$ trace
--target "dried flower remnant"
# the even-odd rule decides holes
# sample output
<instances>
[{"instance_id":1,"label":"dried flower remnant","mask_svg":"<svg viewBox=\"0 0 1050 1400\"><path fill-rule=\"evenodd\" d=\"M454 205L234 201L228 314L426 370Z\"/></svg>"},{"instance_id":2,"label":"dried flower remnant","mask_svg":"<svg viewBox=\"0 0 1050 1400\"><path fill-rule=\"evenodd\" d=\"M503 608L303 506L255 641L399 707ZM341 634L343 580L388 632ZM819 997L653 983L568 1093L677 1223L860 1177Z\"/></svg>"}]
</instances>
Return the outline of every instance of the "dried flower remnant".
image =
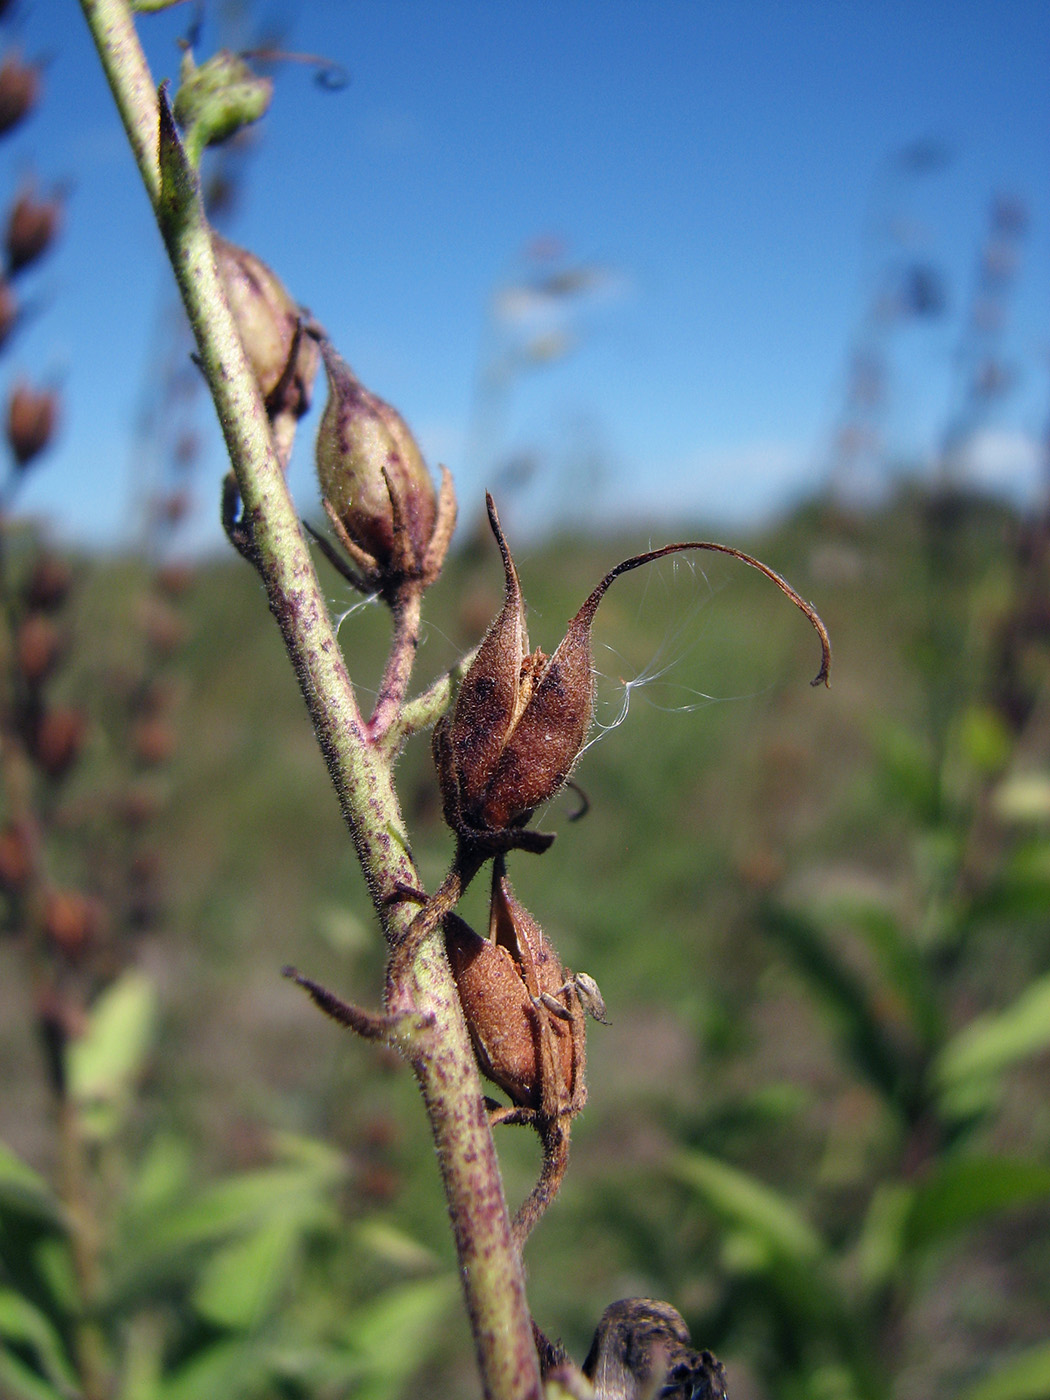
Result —
<instances>
[{"instance_id":1,"label":"dried flower remnant","mask_svg":"<svg viewBox=\"0 0 1050 1400\"><path fill-rule=\"evenodd\" d=\"M733 548L708 541L677 543L624 560L603 578L569 624L567 634L552 656L530 650L521 585L491 498L487 497L489 519L504 561L505 599L460 687L454 707L435 729L434 746L446 819L464 848L484 856L517 847L538 851L546 848L554 837L523 830L536 809L564 786L583 748L594 712L594 688L591 627L600 601L615 578L642 565L681 551L706 550L727 554L758 570L780 588L813 624L821 643L821 666L813 684L827 683L831 645L819 616L780 576L756 559Z\"/></svg>"}]
</instances>

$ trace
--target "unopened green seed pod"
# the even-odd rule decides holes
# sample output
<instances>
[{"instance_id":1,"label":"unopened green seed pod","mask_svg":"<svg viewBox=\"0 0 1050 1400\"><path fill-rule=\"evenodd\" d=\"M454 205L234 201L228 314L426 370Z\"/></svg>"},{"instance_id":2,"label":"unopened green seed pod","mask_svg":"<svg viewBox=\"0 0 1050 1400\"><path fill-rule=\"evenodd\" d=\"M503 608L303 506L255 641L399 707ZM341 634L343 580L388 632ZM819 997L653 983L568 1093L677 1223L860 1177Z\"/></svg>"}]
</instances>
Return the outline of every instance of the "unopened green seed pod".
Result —
<instances>
[{"instance_id":1,"label":"unopened green seed pod","mask_svg":"<svg viewBox=\"0 0 1050 1400\"><path fill-rule=\"evenodd\" d=\"M322 496L355 552L353 558L372 583L381 589L401 579L420 575L435 531L438 503L433 481L408 425L395 409L365 387L327 340L321 341L321 349L329 381L329 395L316 442L317 471Z\"/></svg>"},{"instance_id":2,"label":"unopened green seed pod","mask_svg":"<svg viewBox=\"0 0 1050 1400\"><path fill-rule=\"evenodd\" d=\"M227 50L221 50L198 67L188 49L183 56L179 87L173 103L174 116L184 131L191 163L196 166L205 147L219 145L262 117L269 108L273 91L273 80L255 73L242 57Z\"/></svg>"}]
</instances>

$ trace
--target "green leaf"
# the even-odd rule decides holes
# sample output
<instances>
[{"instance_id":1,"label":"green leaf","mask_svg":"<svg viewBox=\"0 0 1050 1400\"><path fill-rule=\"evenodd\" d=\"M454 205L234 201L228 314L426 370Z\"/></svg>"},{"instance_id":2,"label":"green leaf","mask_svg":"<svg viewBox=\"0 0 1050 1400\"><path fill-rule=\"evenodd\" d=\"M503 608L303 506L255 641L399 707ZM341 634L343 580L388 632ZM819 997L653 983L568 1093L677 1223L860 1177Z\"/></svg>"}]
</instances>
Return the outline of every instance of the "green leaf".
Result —
<instances>
[{"instance_id":1,"label":"green leaf","mask_svg":"<svg viewBox=\"0 0 1050 1400\"><path fill-rule=\"evenodd\" d=\"M675 1156L671 1169L679 1179L703 1196L709 1205L728 1223L745 1229L780 1256L802 1263L813 1263L825 1257L825 1246L815 1230L795 1207L772 1189L748 1174L699 1152L691 1152Z\"/></svg>"},{"instance_id":2,"label":"green leaf","mask_svg":"<svg viewBox=\"0 0 1050 1400\"><path fill-rule=\"evenodd\" d=\"M1002 1211L1050 1197L1050 1167L1040 1162L1005 1158L965 1158L943 1162L916 1189L905 1229L905 1246L909 1251L920 1250L941 1239Z\"/></svg>"},{"instance_id":3,"label":"green leaf","mask_svg":"<svg viewBox=\"0 0 1050 1400\"><path fill-rule=\"evenodd\" d=\"M0 1230L3 1223L3 1213L8 1209L53 1223L64 1224L65 1218L63 1208L42 1177L20 1159L4 1144L0 1141Z\"/></svg>"},{"instance_id":4,"label":"green leaf","mask_svg":"<svg viewBox=\"0 0 1050 1400\"><path fill-rule=\"evenodd\" d=\"M168 1133L161 1133L152 1142L126 1191L126 1215L129 1221L154 1217L158 1212L169 1208L184 1195L190 1179L192 1163L188 1143Z\"/></svg>"},{"instance_id":5,"label":"green leaf","mask_svg":"<svg viewBox=\"0 0 1050 1400\"><path fill-rule=\"evenodd\" d=\"M1021 1060L1050 1048L1050 975L1046 975L1031 984L1012 1005L1000 1012L979 1017L961 1030L943 1049L934 1065L934 1080L942 1092L953 1092L976 1080L989 1079Z\"/></svg>"},{"instance_id":6,"label":"green leaf","mask_svg":"<svg viewBox=\"0 0 1050 1400\"><path fill-rule=\"evenodd\" d=\"M129 970L103 992L92 1007L86 1032L70 1047L68 1064L70 1094L81 1107L83 1127L89 1135L102 1139L112 1134L120 1125L131 1088L142 1071L153 1034L156 1014L156 995L152 981L142 973Z\"/></svg>"},{"instance_id":7,"label":"green leaf","mask_svg":"<svg viewBox=\"0 0 1050 1400\"><path fill-rule=\"evenodd\" d=\"M220 1342L198 1353L163 1382L159 1391L159 1400L220 1400L233 1400L244 1393L266 1370L260 1360L258 1345L239 1339Z\"/></svg>"},{"instance_id":8,"label":"green leaf","mask_svg":"<svg viewBox=\"0 0 1050 1400\"><path fill-rule=\"evenodd\" d=\"M407 1383L423 1363L434 1342L439 1322L459 1295L458 1283L454 1276L446 1274L438 1278L418 1282L384 1292L371 1306L357 1312L347 1330L346 1339L361 1368L360 1378L353 1391L355 1400L384 1400L401 1393Z\"/></svg>"},{"instance_id":9,"label":"green leaf","mask_svg":"<svg viewBox=\"0 0 1050 1400\"><path fill-rule=\"evenodd\" d=\"M247 1330L258 1326L272 1310L282 1290L288 1283L293 1259L301 1233L299 1221L293 1216L280 1216L250 1235L219 1250L209 1260L194 1295L194 1304L200 1316L220 1327Z\"/></svg>"},{"instance_id":10,"label":"green leaf","mask_svg":"<svg viewBox=\"0 0 1050 1400\"><path fill-rule=\"evenodd\" d=\"M770 906L763 913L763 927L779 938L795 966L807 977L833 1019L839 1034L856 1068L890 1103L899 1104L907 1089L907 1072L901 1056L888 1034L866 988L854 972L833 952L829 940L808 916L782 907Z\"/></svg>"},{"instance_id":11,"label":"green leaf","mask_svg":"<svg viewBox=\"0 0 1050 1400\"><path fill-rule=\"evenodd\" d=\"M1025 1351L965 1392L958 1400L1050 1400L1050 1341Z\"/></svg>"},{"instance_id":12,"label":"green leaf","mask_svg":"<svg viewBox=\"0 0 1050 1400\"><path fill-rule=\"evenodd\" d=\"M406 1273L430 1271L438 1265L438 1256L410 1235L389 1222L374 1217L359 1221L351 1228L354 1240L381 1260Z\"/></svg>"},{"instance_id":13,"label":"green leaf","mask_svg":"<svg viewBox=\"0 0 1050 1400\"><path fill-rule=\"evenodd\" d=\"M60 1335L48 1317L26 1298L12 1289L0 1289L0 1335L8 1341L32 1351L47 1379L52 1382L60 1394L71 1397L79 1396L80 1389L75 1372L66 1354Z\"/></svg>"},{"instance_id":14,"label":"green leaf","mask_svg":"<svg viewBox=\"0 0 1050 1400\"><path fill-rule=\"evenodd\" d=\"M0 1346L0 1394L7 1400L66 1400L66 1395L42 1379L21 1360L4 1347Z\"/></svg>"},{"instance_id":15,"label":"green leaf","mask_svg":"<svg viewBox=\"0 0 1050 1400\"><path fill-rule=\"evenodd\" d=\"M245 1231L268 1219L295 1212L301 1219L304 1213L318 1214L323 1203L314 1174L299 1168L262 1168L223 1180L203 1190L194 1201L154 1222L150 1234L150 1247L155 1248L185 1248L225 1238Z\"/></svg>"},{"instance_id":16,"label":"green leaf","mask_svg":"<svg viewBox=\"0 0 1050 1400\"><path fill-rule=\"evenodd\" d=\"M905 1234L915 1195L913 1187L896 1183L883 1183L875 1189L862 1226L856 1249L858 1273L862 1284L867 1292L872 1293L883 1287L890 1281L898 1267L904 1251Z\"/></svg>"},{"instance_id":17,"label":"green leaf","mask_svg":"<svg viewBox=\"0 0 1050 1400\"><path fill-rule=\"evenodd\" d=\"M915 943L901 927L896 917L890 910L872 903L849 903L841 911L864 937L878 960L884 976L907 1008L914 1029L922 1043L932 1048L941 1042L945 1030L939 1001L934 991L922 957Z\"/></svg>"}]
</instances>

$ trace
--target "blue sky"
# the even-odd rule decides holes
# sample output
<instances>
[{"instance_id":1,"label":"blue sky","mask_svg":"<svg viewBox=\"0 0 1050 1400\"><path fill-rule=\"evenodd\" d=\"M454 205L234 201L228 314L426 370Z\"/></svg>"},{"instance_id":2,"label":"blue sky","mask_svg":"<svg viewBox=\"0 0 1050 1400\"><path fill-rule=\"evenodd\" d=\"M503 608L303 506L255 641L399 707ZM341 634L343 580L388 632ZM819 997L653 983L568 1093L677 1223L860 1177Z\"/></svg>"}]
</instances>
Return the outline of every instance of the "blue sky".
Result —
<instances>
[{"instance_id":1,"label":"blue sky","mask_svg":"<svg viewBox=\"0 0 1050 1400\"><path fill-rule=\"evenodd\" d=\"M951 401L953 357L993 194L1002 190L1025 199L1031 214L1001 350L1019 376L982 433L979 471L1018 490L1031 481L1048 410L1050 91L1050 7L1040 3L717 0L319 0L283 9L289 47L328 55L351 73L344 90L322 93L300 66L277 70L275 99L247 165L231 236L254 248L317 315L363 380L404 412L431 462L451 465L467 510L508 457L531 458L538 468L517 503L523 529L568 516L745 524L769 514L825 479L832 430L841 409L847 350L861 323L875 271L891 254L932 260L947 278L948 315L894 333L884 434L891 456L922 462L935 451ZM127 537L137 473L131 425L142 402L167 290L159 242L74 0L24 0L12 41L49 58L40 110L0 147L0 174L12 191L28 169L71 186L64 240L31 283L41 311L5 354L3 374L60 380L66 401L61 441L28 481L23 504L56 520L64 535L111 543ZM553 335L574 343L563 357L509 376L487 414L479 412L478 375L502 356ZM569 315L507 289L567 264L600 274ZM190 5L139 22L156 77L174 76ZM220 450L211 433L191 530L198 541L214 541ZM941 171L893 175L892 154L918 139L938 141L951 155ZM308 458L317 412L304 422L292 480L303 512L316 508ZM540 240L562 252L546 265L522 253ZM890 213L909 231L904 242L885 231ZM201 57L221 31L207 19Z\"/></svg>"}]
</instances>

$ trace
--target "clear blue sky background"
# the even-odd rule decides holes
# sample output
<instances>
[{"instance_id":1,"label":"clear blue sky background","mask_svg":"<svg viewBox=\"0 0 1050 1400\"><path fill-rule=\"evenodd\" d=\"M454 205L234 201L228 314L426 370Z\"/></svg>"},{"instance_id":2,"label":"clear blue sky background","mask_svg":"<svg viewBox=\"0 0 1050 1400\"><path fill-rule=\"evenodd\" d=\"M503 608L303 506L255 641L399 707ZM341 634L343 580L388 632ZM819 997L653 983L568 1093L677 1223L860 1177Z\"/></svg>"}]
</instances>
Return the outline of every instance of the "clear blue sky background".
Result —
<instances>
[{"instance_id":1,"label":"clear blue sky background","mask_svg":"<svg viewBox=\"0 0 1050 1400\"><path fill-rule=\"evenodd\" d=\"M820 484L843 388L844 366L885 241L872 221L888 155L921 137L945 142L953 157L941 173L899 183L891 203L916 223L916 246L946 270L951 315L898 336L887 432L891 451L920 461L934 451L949 403L952 357L992 194L1003 189L1024 197L1032 215L1003 348L1022 376L988 430L981 470L1014 485L1030 483L1047 414L1050 5L1009 0L778 2L766 0L319 0L261 12L285 18L289 47L326 54L347 67L352 80L339 94L321 93L303 68L281 68L230 233L265 257L321 319L362 378L406 413L432 462L447 461L468 504L490 481L495 456L532 451L542 468L520 510L535 525L546 510L586 514L586 485L600 466L602 514L747 523ZM23 0L13 39L50 59L40 111L0 148L8 189L30 168L72 187L63 242L32 282L42 310L3 358L3 373L60 378L66 401L61 441L29 481L24 504L55 517L66 535L116 542L130 529L131 430L167 290L156 234L75 0ZM606 280L571 326L580 343L565 359L514 380L486 442L471 444L479 366L495 342L489 314L495 289L522 272L521 249L544 234L561 238L571 259L605 268ZM190 5L140 22L156 76L175 76ZM212 541L221 456L214 438L199 495L196 538ZM303 511L314 509L308 455L317 413L305 422L292 481ZM206 21L202 56L220 32Z\"/></svg>"}]
</instances>

